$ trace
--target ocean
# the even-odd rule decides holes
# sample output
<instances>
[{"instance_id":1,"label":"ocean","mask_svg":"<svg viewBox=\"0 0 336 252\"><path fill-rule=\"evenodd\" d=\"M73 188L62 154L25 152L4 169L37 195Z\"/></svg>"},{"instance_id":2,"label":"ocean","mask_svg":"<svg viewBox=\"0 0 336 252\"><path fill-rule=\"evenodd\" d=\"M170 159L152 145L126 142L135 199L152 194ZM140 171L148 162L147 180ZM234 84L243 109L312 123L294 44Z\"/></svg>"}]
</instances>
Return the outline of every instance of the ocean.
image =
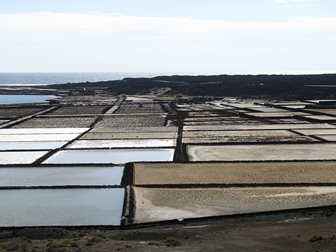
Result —
<instances>
[{"instance_id":1,"label":"ocean","mask_svg":"<svg viewBox=\"0 0 336 252\"><path fill-rule=\"evenodd\" d=\"M160 75L171 75L174 73L136 73L131 73L0 73L0 85L4 86L21 85L37 85L60 84L70 83L89 82L105 81L112 80L120 80L127 77L154 77Z\"/></svg>"}]
</instances>

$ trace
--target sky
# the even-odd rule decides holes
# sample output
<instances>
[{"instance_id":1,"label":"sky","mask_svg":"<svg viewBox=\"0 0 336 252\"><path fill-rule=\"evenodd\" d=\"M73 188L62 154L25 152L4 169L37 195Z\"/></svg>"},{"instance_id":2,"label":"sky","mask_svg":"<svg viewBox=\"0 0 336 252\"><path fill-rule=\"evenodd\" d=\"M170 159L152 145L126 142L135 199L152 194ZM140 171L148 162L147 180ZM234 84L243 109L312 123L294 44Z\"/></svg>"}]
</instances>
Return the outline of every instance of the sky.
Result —
<instances>
[{"instance_id":1,"label":"sky","mask_svg":"<svg viewBox=\"0 0 336 252\"><path fill-rule=\"evenodd\" d=\"M160 72L206 74L273 74L332 73L336 72L336 1L332 0L178 0L0 0L0 72Z\"/></svg>"}]
</instances>

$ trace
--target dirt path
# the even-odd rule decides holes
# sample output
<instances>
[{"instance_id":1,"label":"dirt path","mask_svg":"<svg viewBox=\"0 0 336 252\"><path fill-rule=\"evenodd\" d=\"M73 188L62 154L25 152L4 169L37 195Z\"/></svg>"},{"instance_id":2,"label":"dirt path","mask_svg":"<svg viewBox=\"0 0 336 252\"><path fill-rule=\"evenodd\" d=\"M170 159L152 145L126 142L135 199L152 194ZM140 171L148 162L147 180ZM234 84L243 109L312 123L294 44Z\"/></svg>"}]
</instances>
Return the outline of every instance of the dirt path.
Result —
<instances>
[{"instance_id":1,"label":"dirt path","mask_svg":"<svg viewBox=\"0 0 336 252\"><path fill-rule=\"evenodd\" d=\"M310 211L286 214L276 214L265 216L197 222L183 225L176 225L126 230L82 229L54 229L56 228L7 230L0 231L0 251L109 251L201 251L270 251L326 251L331 252L336 250L336 214L335 210Z\"/></svg>"}]
</instances>

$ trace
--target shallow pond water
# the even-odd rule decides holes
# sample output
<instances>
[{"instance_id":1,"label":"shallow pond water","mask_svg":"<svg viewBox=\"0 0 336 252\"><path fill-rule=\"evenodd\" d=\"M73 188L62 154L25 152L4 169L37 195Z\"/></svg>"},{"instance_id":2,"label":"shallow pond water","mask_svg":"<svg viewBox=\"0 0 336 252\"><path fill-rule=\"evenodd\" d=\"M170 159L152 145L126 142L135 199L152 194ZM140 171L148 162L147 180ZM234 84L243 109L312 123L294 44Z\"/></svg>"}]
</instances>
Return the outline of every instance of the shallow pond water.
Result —
<instances>
[{"instance_id":1,"label":"shallow pond water","mask_svg":"<svg viewBox=\"0 0 336 252\"><path fill-rule=\"evenodd\" d=\"M72 164L76 163L83 164L104 163L123 164L128 162L132 162L169 161L173 161L174 149L112 149L110 150L74 150L60 151L55 154L45 161L44 163L49 164Z\"/></svg>"},{"instance_id":2,"label":"shallow pond water","mask_svg":"<svg viewBox=\"0 0 336 252\"><path fill-rule=\"evenodd\" d=\"M0 152L0 165L20 164L30 164L34 162L38 159L47 154L49 152L45 151L8 151L4 152Z\"/></svg>"},{"instance_id":3,"label":"shallow pond water","mask_svg":"<svg viewBox=\"0 0 336 252\"><path fill-rule=\"evenodd\" d=\"M0 150L50 150L54 149L59 148L66 144L68 142L61 142L63 141L57 142L11 142L1 142L0 140Z\"/></svg>"},{"instance_id":4,"label":"shallow pond water","mask_svg":"<svg viewBox=\"0 0 336 252\"><path fill-rule=\"evenodd\" d=\"M20 167L0 168L0 186L4 187L13 186L76 186L74 185L83 186L89 186L116 185L120 185L123 174L123 167L102 167L97 167Z\"/></svg>"},{"instance_id":5,"label":"shallow pond water","mask_svg":"<svg viewBox=\"0 0 336 252\"><path fill-rule=\"evenodd\" d=\"M58 97L57 96L51 95L0 95L0 104L14 104L33 103L38 103L45 102L48 100L54 99Z\"/></svg>"},{"instance_id":6,"label":"shallow pond water","mask_svg":"<svg viewBox=\"0 0 336 252\"><path fill-rule=\"evenodd\" d=\"M17 190L0 190L0 200L1 204L0 213L0 227L19 226L67 226L90 225L119 225L122 213L124 197L124 189L116 188L111 189L39 189L35 190L31 189Z\"/></svg>"}]
</instances>

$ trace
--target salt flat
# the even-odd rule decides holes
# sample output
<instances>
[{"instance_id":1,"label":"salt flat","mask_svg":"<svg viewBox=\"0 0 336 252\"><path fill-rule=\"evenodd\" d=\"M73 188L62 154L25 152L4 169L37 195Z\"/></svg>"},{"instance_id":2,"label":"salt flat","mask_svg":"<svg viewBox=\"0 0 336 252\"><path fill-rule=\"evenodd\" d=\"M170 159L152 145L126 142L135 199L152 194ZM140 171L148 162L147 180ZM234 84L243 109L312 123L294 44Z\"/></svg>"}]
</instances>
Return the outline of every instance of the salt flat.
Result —
<instances>
[{"instance_id":1,"label":"salt flat","mask_svg":"<svg viewBox=\"0 0 336 252\"><path fill-rule=\"evenodd\" d=\"M90 116L92 117L84 117L77 116L75 117L37 117L24 121L13 126L11 127L14 128L86 128L90 127L92 123L94 123L97 118L97 117Z\"/></svg>"},{"instance_id":2,"label":"salt flat","mask_svg":"<svg viewBox=\"0 0 336 252\"><path fill-rule=\"evenodd\" d=\"M247 115L252 117L261 118L288 118L296 116L303 116L308 115L307 113L299 112L277 112L271 113L273 112L267 113L260 112L257 112L253 113L244 113Z\"/></svg>"},{"instance_id":3,"label":"salt flat","mask_svg":"<svg viewBox=\"0 0 336 252\"><path fill-rule=\"evenodd\" d=\"M176 132L178 131L178 127L168 127L164 126L160 127L116 127L108 126L106 127L95 127L88 133L153 133Z\"/></svg>"},{"instance_id":4,"label":"salt flat","mask_svg":"<svg viewBox=\"0 0 336 252\"><path fill-rule=\"evenodd\" d=\"M296 129L295 131L305 135L336 135L336 129Z\"/></svg>"},{"instance_id":5,"label":"salt flat","mask_svg":"<svg viewBox=\"0 0 336 252\"><path fill-rule=\"evenodd\" d=\"M12 151L8 152L0 152L0 165L17 164L30 164L34 162L38 159L47 154L47 152L45 151Z\"/></svg>"},{"instance_id":6,"label":"salt flat","mask_svg":"<svg viewBox=\"0 0 336 252\"><path fill-rule=\"evenodd\" d=\"M257 144L255 145L212 145L214 146L206 145L188 145L187 150L188 156L190 161L261 161L284 160L336 160L336 144L263 144Z\"/></svg>"},{"instance_id":7,"label":"salt flat","mask_svg":"<svg viewBox=\"0 0 336 252\"><path fill-rule=\"evenodd\" d=\"M121 139L170 139L177 138L177 132L120 132L100 133L92 133L90 132L81 137L82 140L100 140Z\"/></svg>"},{"instance_id":8,"label":"salt flat","mask_svg":"<svg viewBox=\"0 0 336 252\"><path fill-rule=\"evenodd\" d=\"M264 130L257 131L259 130L252 130L236 131L232 130L234 131L185 131L183 135L185 137L193 138L214 137L219 137L223 136L236 137L242 136L243 137L257 137L261 136L274 137L291 137L298 136L298 134L296 134L287 130Z\"/></svg>"},{"instance_id":9,"label":"salt flat","mask_svg":"<svg viewBox=\"0 0 336 252\"><path fill-rule=\"evenodd\" d=\"M204 131L211 130L244 130L270 130L291 129L327 129L331 128L332 129L336 129L336 125L332 125L323 123L318 123L320 124L266 124L244 125L239 124L229 125L222 125L210 126L212 125L206 126L185 126L182 128L186 131L193 131L193 130L197 131L206 130Z\"/></svg>"},{"instance_id":10,"label":"salt flat","mask_svg":"<svg viewBox=\"0 0 336 252\"><path fill-rule=\"evenodd\" d=\"M24 134L20 135L8 134L2 134L4 135L0 135L0 142L31 142L36 141L34 142L43 141L69 141L79 136L79 134Z\"/></svg>"},{"instance_id":11,"label":"salt flat","mask_svg":"<svg viewBox=\"0 0 336 252\"><path fill-rule=\"evenodd\" d=\"M135 222L140 223L156 221L180 219L222 215L227 215L291 209L333 205L336 204L336 187L265 187L257 188L253 187L245 188L189 188L185 189L173 188L148 188L134 187L136 207L135 218Z\"/></svg>"},{"instance_id":12,"label":"salt flat","mask_svg":"<svg viewBox=\"0 0 336 252\"><path fill-rule=\"evenodd\" d=\"M327 141L334 142L336 141L336 135L315 135L315 136L325 140Z\"/></svg>"},{"instance_id":13,"label":"salt flat","mask_svg":"<svg viewBox=\"0 0 336 252\"><path fill-rule=\"evenodd\" d=\"M121 140L79 140L74 142L66 148L71 149L82 149L89 148L93 149L104 148L143 148L166 147L175 147L176 145L176 140L172 139L125 139Z\"/></svg>"},{"instance_id":14,"label":"salt flat","mask_svg":"<svg viewBox=\"0 0 336 252\"><path fill-rule=\"evenodd\" d=\"M247 184L303 184L309 184L320 183L318 184L336 183L336 162L316 162L273 162L243 163L239 162L223 163L189 163L185 164L179 163L134 163L134 181L135 185L169 185L188 184L192 185L203 184L220 184L224 185Z\"/></svg>"},{"instance_id":15,"label":"salt flat","mask_svg":"<svg viewBox=\"0 0 336 252\"><path fill-rule=\"evenodd\" d=\"M30 141L12 142L1 142L0 140L0 150L50 150L60 148L65 145L68 141L44 141L34 142Z\"/></svg>"},{"instance_id":16,"label":"salt flat","mask_svg":"<svg viewBox=\"0 0 336 252\"><path fill-rule=\"evenodd\" d=\"M23 128L19 129L0 129L0 135L8 135L6 134L12 135L33 134L79 134L83 133L88 130L90 129L88 128Z\"/></svg>"},{"instance_id":17,"label":"salt flat","mask_svg":"<svg viewBox=\"0 0 336 252\"><path fill-rule=\"evenodd\" d=\"M307 116L303 116L303 118L310 119L316 121L331 122L332 122L336 121L336 117L335 116L327 115L305 115Z\"/></svg>"},{"instance_id":18,"label":"salt flat","mask_svg":"<svg viewBox=\"0 0 336 252\"><path fill-rule=\"evenodd\" d=\"M149 148L145 149L115 149L107 150L103 149L99 150L69 150L59 151L52 156L43 163L48 164L124 164L130 162L134 162L145 161L149 162L162 161L173 161L174 153L175 149L171 148L156 148L152 149Z\"/></svg>"}]
</instances>

